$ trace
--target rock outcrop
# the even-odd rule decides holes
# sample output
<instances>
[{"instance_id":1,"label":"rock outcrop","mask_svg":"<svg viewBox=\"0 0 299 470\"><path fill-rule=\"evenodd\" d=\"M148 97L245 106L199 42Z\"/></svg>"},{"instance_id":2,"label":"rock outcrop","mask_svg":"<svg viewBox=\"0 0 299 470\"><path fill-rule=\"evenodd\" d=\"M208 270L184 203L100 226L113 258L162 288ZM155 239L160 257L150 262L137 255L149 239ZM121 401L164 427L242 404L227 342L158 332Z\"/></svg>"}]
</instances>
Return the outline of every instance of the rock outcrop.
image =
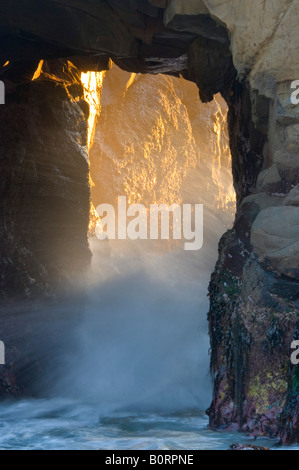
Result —
<instances>
[{"instance_id":1,"label":"rock outcrop","mask_svg":"<svg viewBox=\"0 0 299 470\"><path fill-rule=\"evenodd\" d=\"M219 94L211 104L205 105L198 100L198 91L195 84L184 80L163 75L156 76L131 74L114 67L105 75L101 97L101 114L98 120L92 148L90 152L91 177L94 184L92 188L92 200L95 206L106 202L115 206L118 195L126 195L131 204L168 204L188 202L195 201L208 204L215 214L222 210L230 225L235 211L235 196L232 183L231 162L227 124L227 105Z\"/></svg>"},{"instance_id":2,"label":"rock outcrop","mask_svg":"<svg viewBox=\"0 0 299 470\"><path fill-rule=\"evenodd\" d=\"M212 99L214 94L221 92L229 107L229 129L234 181L238 200L238 207L234 229L225 235L220 243L219 260L210 286L211 306L209 314L214 385L214 399L209 411L211 427L236 428L257 435L280 436L284 442L299 442L298 413L298 369L290 363L290 344L298 337L299 281L298 272L299 262L298 255L299 107L291 101L292 82L299 79L298 37L299 3L295 0L253 0L249 2L242 0L109 0L105 1L75 0L43 1L25 0L15 9L15 2L2 2L0 8L0 24L1 60L13 77L8 79L8 106L1 110L1 145L4 165L2 182L3 218L2 230L5 249L2 253L1 270L16 290L28 289L32 279L43 278L41 271L45 269L57 274L54 238L42 245L38 236L44 229L31 229L40 226L40 214L31 224L21 214L21 207L30 208L29 215L42 213L32 191L52 207L54 216L44 221L48 224L47 241L57 221L67 214L76 225L82 263L87 263L89 258L85 237L88 197L86 178L88 168L82 154L84 118L78 85L67 92L64 81L54 84L48 80L30 81L40 59L70 59L80 71L109 68L109 57L125 70L136 73L162 73L182 76L197 83L201 99L206 102ZM59 200L64 208L56 213L50 195L54 193L74 196L82 212L82 218L72 212L75 203L67 204L64 196ZM30 149L36 147L44 180L36 179L39 167ZM62 149L69 165L60 167ZM34 133L33 127L39 122L41 140ZM49 110L50 120L43 118L42 108ZM17 237L17 226L22 228L22 242ZM36 255L33 262L27 251L28 247ZM24 194L21 189L11 190L14 186L18 188L32 188ZM51 187L49 197L45 196L44 187ZM69 234L69 225L65 224L62 232ZM29 271L21 283L19 273L23 273ZM45 131L52 125L51 139ZM68 123L66 129L61 125L61 118ZM64 246L59 236L59 253ZM69 130L79 129L75 137ZM12 123L14 112L19 117ZM68 185L69 170L73 171ZM9 83L19 81L18 87ZM45 151L52 155L45 159ZM76 242L73 253L79 248Z\"/></svg>"},{"instance_id":3,"label":"rock outcrop","mask_svg":"<svg viewBox=\"0 0 299 470\"><path fill-rule=\"evenodd\" d=\"M82 273L88 267L91 256L88 245L87 236L89 205L89 172L87 142L87 126L88 106L83 98L83 88L77 71L69 62L43 63L43 69L36 79L28 82L28 73L15 75L8 72L2 76L6 84L6 105L1 107L0 112L1 125L0 134L0 164L2 179L0 188L1 206L0 231L0 289L1 299L8 296L30 298L39 295L50 297L62 291L67 281Z\"/></svg>"}]
</instances>

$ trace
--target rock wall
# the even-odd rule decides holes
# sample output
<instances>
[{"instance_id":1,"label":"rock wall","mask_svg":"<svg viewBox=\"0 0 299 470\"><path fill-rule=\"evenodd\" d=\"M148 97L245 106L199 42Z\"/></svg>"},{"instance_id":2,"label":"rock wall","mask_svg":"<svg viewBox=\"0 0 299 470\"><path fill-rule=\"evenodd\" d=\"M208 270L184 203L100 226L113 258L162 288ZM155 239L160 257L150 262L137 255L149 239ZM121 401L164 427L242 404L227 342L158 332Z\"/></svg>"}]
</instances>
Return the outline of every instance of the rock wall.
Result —
<instances>
[{"instance_id":1,"label":"rock wall","mask_svg":"<svg viewBox=\"0 0 299 470\"><path fill-rule=\"evenodd\" d=\"M34 69L12 68L2 75L6 88L6 105L0 108L0 166L2 175L0 189L1 206L0 229L0 298L14 297L31 298L39 295L51 297L63 290L68 280L83 272L88 265L91 257L88 246L87 235L89 204L89 171L87 145L87 125L88 107L83 98L83 90L78 72L69 62L43 63L43 70L37 78L30 81L29 77L34 75Z\"/></svg>"},{"instance_id":2,"label":"rock wall","mask_svg":"<svg viewBox=\"0 0 299 470\"><path fill-rule=\"evenodd\" d=\"M233 58L241 83L228 99L230 110L230 125L234 175L239 202L234 230L225 235L220 245L219 261L210 286L211 306L209 316L212 347L212 369L214 376L214 400L209 411L211 426L238 429L256 435L280 436L284 442L299 442L298 413L298 370L290 361L292 340L298 339L299 277L298 227L299 211L296 199L299 178L298 137L299 108L291 103L291 81L298 77L299 67L296 51L297 38L291 25L298 16L298 5L294 2L267 2L262 6L252 2L229 2L232 8L223 9L219 2L206 2L231 31ZM236 21L242 11L242 21Z\"/></svg>"},{"instance_id":3,"label":"rock wall","mask_svg":"<svg viewBox=\"0 0 299 470\"><path fill-rule=\"evenodd\" d=\"M299 279L298 275L299 259L298 245L299 235L298 229L299 213L296 197L298 189L298 151L296 134L291 131L297 126L293 108L277 98L270 101L269 128L264 144L264 151L256 154L262 158L251 159L255 166L250 170L251 165L246 165L249 178L242 173L242 190L246 189L244 182L249 182L248 190L240 197L234 230L225 235L220 246L220 258L211 282L211 309L209 314L212 343L212 366L215 384L213 405L209 411L212 426L217 427L225 425L258 435L280 435L284 441L293 442L299 440L297 418L298 385L297 376L298 370L290 361L292 340L298 339ZM235 125L233 135L242 141L236 146L241 150L237 160L238 164L246 159L244 132L236 132ZM271 129L275 129L275 143L271 138ZM257 139L250 137L248 149ZM251 126L250 122L245 126L246 132ZM260 144L264 141L261 133ZM243 120L238 120L237 128ZM284 116L281 120L282 108Z\"/></svg>"},{"instance_id":4,"label":"rock wall","mask_svg":"<svg viewBox=\"0 0 299 470\"><path fill-rule=\"evenodd\" d=\"M238 81L231 87L225 86L224 94L229 106L229 124L234 177L238 200L235 228L224 236L219 246L219 260L210 285L211 308L209 314L212 357L211 363L214 380L214 400L209 411L211 427L237 429L256 435L280 436L284 442L299 442L298 413L298 369L290 364L291 342L298 338L299 278L298 227L299 215L298 200L298 132L299 108L291 103L291 83L299 77L297 24L299 16L298 3L293 1L246 2L235 0L224 2L217 0L194 1L186 6L183 2L172 0L165 14L179 28L188 29L188 20L193 14L198 18L208 10L215 22L229 31L232 60L238 74Z\"/></svg>"}]
</instances>

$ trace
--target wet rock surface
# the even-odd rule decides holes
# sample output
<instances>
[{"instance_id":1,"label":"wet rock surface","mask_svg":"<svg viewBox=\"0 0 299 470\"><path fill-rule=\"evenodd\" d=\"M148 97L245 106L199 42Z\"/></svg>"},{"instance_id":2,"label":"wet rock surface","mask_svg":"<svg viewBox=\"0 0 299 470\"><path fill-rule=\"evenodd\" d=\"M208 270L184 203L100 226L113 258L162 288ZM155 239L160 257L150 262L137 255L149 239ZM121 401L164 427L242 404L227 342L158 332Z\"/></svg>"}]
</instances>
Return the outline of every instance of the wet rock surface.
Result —
<instances>
[{"instance_id":1,"label":"wet rock surface","mask_svg":"<svg viewBox=\"0 0 299 470\"><path fill-rule=\"evenodd\" d=\"M293 340L298 338L298 278L299 256L297 252L299 215L296 203L297 193L293 172L298 170L295 164L296 153L288 154L277 150L272 156L262 151L264 168L251 174L259 175L252 185L251 194L240 200L234 230L225 235L220 245L219 259L210 287L211 306L209 317L212 342L212 372L214 376L214 399L209 412L211 427L216 428L227 428L242 431L255 436L264 435L281 438L283 442L299 442L297 421L298 405L297 367L292 365L290 347ZM293 145L289 139L280 138L275 144L283 149L295 147L296 136ZM272 121L269 115L269 125L280 128L279 118Z\"/></svg>"},{"instance_id":2,"label":"wet rock surface","mask_svg":"<svg viewBox=\"0 0 299 470\"><path fill-rule=\"evenodd\" d=\"M230 446L230 450L235 451L270 451L270 449L268 448L259 446L251 445L234 444Z\"/></svg>"}]
</instances>

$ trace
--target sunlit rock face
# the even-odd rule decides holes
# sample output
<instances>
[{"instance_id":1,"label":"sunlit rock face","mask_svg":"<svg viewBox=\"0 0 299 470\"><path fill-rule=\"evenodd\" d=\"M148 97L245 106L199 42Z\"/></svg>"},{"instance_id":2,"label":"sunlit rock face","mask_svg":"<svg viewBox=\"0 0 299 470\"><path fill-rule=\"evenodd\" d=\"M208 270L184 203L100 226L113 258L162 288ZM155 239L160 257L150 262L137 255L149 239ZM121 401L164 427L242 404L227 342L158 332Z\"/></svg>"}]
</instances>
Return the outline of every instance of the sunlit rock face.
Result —
<instances>
[{"instance_id":1,"label":"sunlit rock face","mask_svg":"<svg viewBox=\"0 0 299 470\"><path fill-rule=\"evenodd\" d=\"M2 179L0 195L2 201L0 222L1 226L0 233L1 238L0 291L1 297L10 296L33 297L37 295L52 296L63 290L65 284L70 278L83 272L90 260L86 231L88 226L89 196L89 174L87 144L87 124L88 108L84 100L82 86L76 69L70 64L63 62L43 63L43 72L32 81L28 82L28 69L25 77L17 82L8 74L6 78L6 105L0 108L0 164Z\"/></svg>"},{"instance_id":2,"label":"sunlit rock face","mask_svg":"<svg viewBox=\"0 0 299 470\"><path fill-rule=\"evenodd\" d=\"M102 202L115 205L117 196L126 195L130 204L181 204L185 202L206 202L232 214L235 209L235 197L231 175L231 158L229 148L227 124L227 107L220 95L210 105L203 105L199 100L196 86L190 82L162 75L156 76L132 75L115 67L105 75L101 100L101 111L90 156L93 183L92 196L95 207Z\"/></svg>"},{"instance_id":3,"label":"sunlit rock face","mask_svg":"<svg viewBox=\"0 0 299 470\"><path fill-rule=\"evenodd\" d=\"M196 164L196 150L188 113L177 95L172 78L163 76L152 77L144 76L133 76L114 67L112 71L107 74L104 84L102 99L102 111L96 132L94 145L91 154L91 168L92 176L95 186L92 191L95 205L104 202L114 204L117 195L128 195L130 203L181 203L181 185L188 169Z\"/></svg>"}]
</instances>

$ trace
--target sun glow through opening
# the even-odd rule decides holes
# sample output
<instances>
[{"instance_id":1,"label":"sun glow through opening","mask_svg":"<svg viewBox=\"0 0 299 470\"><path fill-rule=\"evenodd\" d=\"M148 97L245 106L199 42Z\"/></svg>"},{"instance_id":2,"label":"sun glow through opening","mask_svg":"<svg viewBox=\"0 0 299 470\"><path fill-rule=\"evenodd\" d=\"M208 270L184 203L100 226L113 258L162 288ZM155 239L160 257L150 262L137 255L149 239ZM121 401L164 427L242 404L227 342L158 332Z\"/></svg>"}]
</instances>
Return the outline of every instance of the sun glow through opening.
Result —
<instances>
[{"instance_id":1,"label":"sun glow through opening","mask_svg":"<svg viewBox=\"0 0 299 470\"><path fill-rule=\"evenodd\" d=\"M89 72L81 74L81 81L83 85L84 89L84 99L88 102L90 107L90 111L88 121L88 141L87 143L89 151L91 149L93 142L98 118L101 112L101 94L105 75L105 71L101 72ZM91 234L94 233L96 225L99 219L99 218L92 202L90 204L89 233ZM94 185L91 175L89 173L90 188Z\"/></svg>"},{"instance_id":2,"label":"sun glow through opening","mask_svg":"<svg viewBox=\"0 0 299 470\"><path fill-rule=\"evenodd\" d=\"M90 149L92 145L97 122L97 118L100 114L101 110L101 92L102 90L104 77L106 72L89 72L81 74L81 81L84 87L84 95L85 99L89 104L90 108L90 112L88 122L88 148Z\"/></svg>"}]
</instances>

